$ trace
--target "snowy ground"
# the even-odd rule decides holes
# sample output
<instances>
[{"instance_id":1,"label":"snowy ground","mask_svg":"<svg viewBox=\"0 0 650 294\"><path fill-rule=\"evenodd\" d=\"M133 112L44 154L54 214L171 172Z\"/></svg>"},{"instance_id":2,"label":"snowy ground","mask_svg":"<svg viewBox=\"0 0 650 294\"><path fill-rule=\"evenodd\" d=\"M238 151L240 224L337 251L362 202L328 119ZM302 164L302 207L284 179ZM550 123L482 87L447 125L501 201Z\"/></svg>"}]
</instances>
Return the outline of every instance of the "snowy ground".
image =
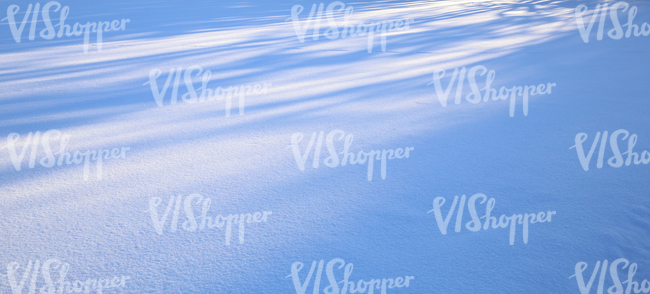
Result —
<instances>
[{"instance_id":1,"label":"snowy ground","mask_svg":"<svg viewBox=\"0 0 650 294\"><path fill-rule=\"evenodd\" d=\"M325 261L320 277L317 265L304 293L310 293L318 279L322 293L336 293L328 281L327 264L336 257L355 265L349 281L413 276L408 287L386 289L390 293L581 293L575 269L578 262L587 262L583 283L588 284L595 262L623 258L639 265L634 281L650 279L649 164L610 166L607 161L616 154L606 138L602 168L596 167L601 145L595 146L588 172L583 169L575 145L576 134L587 133L583 153L588 154L597 132L624 130L639 136L634 151L650 150L648 70L650 37L610 38L606 33L614 27L608 12L602 41L597 41L599 18L594 23L588 44L583 41L574 17L577 5L587 5L586 27L597 4L615 5L616 1L409 1L345 2L355 22L413 19L408 29L389 33L384 53L376 36L371 54L367 50L368 36L328 39L322 35L330 27L324 19L318 41L309 29L300 43L291 20L292 6L302 4L301 21L307 17L314 1L88 1L68 0L68 24L129 19L124 30L105 32L100 52L93 32L85 54L83 35L44 40L38 33L46 27L40 14L33 41L29 40L31 15L17 44L6 18L0 26L0 293L18 293L47 292L43 270L26 274L21 292L17 288L29 263L54 259L69 264L66 282L128 276L124 286L102 290L106 293L301 293L291 277L294 262L305 264L297 277L304 284L313 262ZM457 87L452 87L446 107L442 106L431 78L437 69L447 70L441 84L445 90L455 68L481 66L496 72L492 88L556 83L550 94L530 96L527 116L519 96L511 118L509 101L466 102L465 96L473 92L466 76L460 105L454 102ZM226 100L185 103L181 97L188 92L181 75L177 104L171 104L174 77L160 108L148 83L151 70L161 70L156 86L161 90L171 69L198 66L211 71L210 88L269 83L266 94L246 96L243 116L236 96L226 117ZM104 159L100 180L95 160L84 170L84 164L40 165L48 150L25 144L27 136L52 130L69 136L65 152L129 147L120 158ZM492 216L556 211L550 222L530 224L527 245L523 241L523 225L517 225L513 245L509 243L510 227L470 232L469 198L479 192L496 200ZM337 129L354 136L350 152L414 147L408 158L387 160L385 178L381 177L380 160L375 160L372 181L368 181L368 163L327 168L327 135ZM271 212L258 222L247 223L242 237L239 224L192 230L185 211L190 208L198 220L206 198L211 198L208 216ZM431 202L443 196L442 217L446 218L455 196L467 195L459 233L455 231L457 214L451 215L446 234L442 234ZM303 155L314 132L316 137L302 172L291 148L293 133L305 134L297 150ZM1 0L0 18L6 17L10 5L20 6L15 22L20 23L30 1ZM627 1L638 9L634 24L650 23L650 1ZM160 235L152 218L162 219L171 196L182 197L176 214L174 201ZM20 136L14 144L17 154L26 149L19 172L14 165L9 145L12 132ZM312 165L320 131L323 136L317 168ZM51 153L58 153L61 136L50 137ZM50 266L57 292L60 266ZM590 293L596 293L602 270L595 274ZM618 136L620 152L628 151L628 139ZM339 132L334 138L336 153L344 151ZM620 281L627 280L629 269L618 266ZM605 291L616 284L609 273L604 281ZM337 283L343 279L344 268L333 269ZM191 81L198 90L202 80L194 71ZM485 214L485 204L475 203L479 218ZM629 14L619 9L619 21L626 24ZM483 89L486 78L478 72L476 82ZM50 12L53 24L58 24L59 12ZM176 232L171 231L174 215L178 215ZM154 217L150 204L160 199ZM185 201L193 193L203 197Z\"/></svg>"}]
</instances>

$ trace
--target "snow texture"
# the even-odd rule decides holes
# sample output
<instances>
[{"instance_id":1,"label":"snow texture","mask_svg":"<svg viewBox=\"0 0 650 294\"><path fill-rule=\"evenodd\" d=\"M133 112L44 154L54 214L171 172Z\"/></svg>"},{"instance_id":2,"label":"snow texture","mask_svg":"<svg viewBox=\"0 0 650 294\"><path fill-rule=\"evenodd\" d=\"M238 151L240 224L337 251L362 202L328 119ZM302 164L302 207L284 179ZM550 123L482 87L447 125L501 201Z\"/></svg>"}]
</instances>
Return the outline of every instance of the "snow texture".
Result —
<instances>
[{"instance_id":1,"label":"snow texture","mask_svg":"<svg viewBox=\"0 0 650 294\"><path fill-rule=\"evenodd\" d=\"M583 274L586 285L597 261L624 259L639 265L634 280L650 279L649 164L632 164L614 168L607 163L614 154L607 137L602 168L596 168L601 144L597 144L587 172L583 169L574 143L577 135L585 132L584 153L588 153L596 135L623 129L639 137L633 151L650 150L650 100L648 94L649 37L610 38L607 34L614 26L608 13L602 40L597 40L599 18L593 25L588 44L583 41L574 17L577 5L586 4L585 27L598 3L613 6L616 1L390 1L344 2L353 8L352 21L366 23L412 19L408 29L388 33L385 52L375 35L371 54L367 50L368 36L328 39L324 35L329 26L324 15L317 41L309 28L301 44L291 19L293 5L302 5L301 22L307 18L314 2L278 0L224 1L98 1L58 0L70 9L66 24L130 19L123 30L104 32L101 52L93 31L85 54L83 35L46 40L38 34L46 27L40 14L33 40L29 40L31 15L17 44L6 18L0 25L0 293L31 293L32 270L20 292L12 288L7 266L18 264L13 277L19 283L29 262L56 260L69 265L66 281L130 276L123 287L104 289L103 293L298 293L291 275L294 262L305 264L297 277L304 284L313 261L325 263L316 292L317 268L303 293L332 293L325 266L336 257L355 265L349 281L413 276L408 287L386 289L386 293L580 293L575 268L580 261L589 264ZM523 115L522 98L518 96L512 118L509 100L469 103L464 97L472 92L466 73L460 105L455 103L456 85L452 87L446 107L440 101L431 76L439 69L447 71L440 81L445 90L456 68L469 70L477 65L496 72L492 88L556 83L550 94L530 96L527 115ZM266 94L246 95L243 115L234 96L229 117L225 99L186 104L181 97L188 92L181 75L176 105L171 103L173 77L160 108L148 83L151 70L160 69L156 84L161 90L171 69L196 67L211 71L210 89L269 83ZM130 147L121 158L104 159L99 180L96 161L91 160L84 180L84 164L40 165L47 151L37 145L34 168L30 168L31 146L23 144L28 136L53 130L69 136L66 152ZM530 224L527 243L523 243L523 225L517 225L513 245L509 245L510 227L470 232L469 198L479 192L496 201L491 216L555 211L550 222ZM385 178L381 177L380 160L375 160L372 180L368 182L368 163L327 168L327 136L335 129L354 136L349 152L412 148L408 158L387 160ZM246 223L243 239L235 222L228 237L226 226L186 231L185 198L200 193L189 205L198 220L205 199L210 198L210 217L270 212L264 221ZM431 205L438 196L446 200L441 209L445 219L454 199L466 195L460 233L455 231L457 214L451 215L446 234L442 234ZM176 232L172 232L173 208L157 233L150 205L158 199L157 218L162 219L171 197L180 198ZM299 132L305 136L297 146L302 156L315 132L315 141L301 171L292 150L292 136ZM15 24L20 25L30 1L2 0L0 18L4 18L10 5L19 5ZM650 23L650 1L626 1L639 9L634 24ZM19 172L14 166L9 149L11 133L17 133L16 152L27 146ZM35 278L35 294L48 292L42 271ZM312 167L319 134L323 132L317 168ZM201 78L196 69L189 78L199 93ZM618 135L620 153L627 151L628 140ZM336 152L343 152L344 140L334 136ZM336 281L343 280L344 268L334 267ZM618 267L621 282L627 280L628 268ZM58 24L60 12L49 9L53 24ZM486 78L478 70L476 82L483 89ZM60 139L51 139L52 153L58 153ZM607 272L604 291L616 284ZM629 14L618 9L619 21L626 24ZM598 271L589 293L596 293L600 275ZM476 211L483 217L486 205L478 200ZM57 281L60 267L51 266L52 280Z\"/></svg>"}]
</instances>

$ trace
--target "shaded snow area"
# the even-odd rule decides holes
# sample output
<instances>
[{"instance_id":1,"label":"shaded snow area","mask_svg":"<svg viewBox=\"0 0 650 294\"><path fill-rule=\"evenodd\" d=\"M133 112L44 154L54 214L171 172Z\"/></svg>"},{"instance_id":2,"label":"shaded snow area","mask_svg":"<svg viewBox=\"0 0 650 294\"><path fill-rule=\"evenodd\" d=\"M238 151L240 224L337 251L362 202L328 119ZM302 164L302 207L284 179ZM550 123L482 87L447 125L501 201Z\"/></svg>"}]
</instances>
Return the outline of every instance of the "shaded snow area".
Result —
<instances>
[{"instance_id":1,"label":"shaded snow area","mask_svg":"<svg viewBox=\"0 0 650 294\"><path fill-rule=\"evenodd\" d=\"M0 0L0 294L127 293L195 293L342 294L529 293L624 294L650 292L650 136L648 67L650 63L650 1L501 0L308 2L299 0L193 1Z\"/></svg>"}]
</instances>

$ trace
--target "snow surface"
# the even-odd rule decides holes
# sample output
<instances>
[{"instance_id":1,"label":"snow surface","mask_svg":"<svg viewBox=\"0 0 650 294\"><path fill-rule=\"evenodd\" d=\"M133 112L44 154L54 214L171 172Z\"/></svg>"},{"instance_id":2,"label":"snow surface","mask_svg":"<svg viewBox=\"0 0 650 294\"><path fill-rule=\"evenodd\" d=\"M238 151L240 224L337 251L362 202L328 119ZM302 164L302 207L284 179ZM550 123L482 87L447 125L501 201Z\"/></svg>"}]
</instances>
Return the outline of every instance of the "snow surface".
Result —
<instances>
[{"instance_id":1,"label":"snow surface","mask_svg":"<svg viewBox=\"0 0 650 294\"><path fill-rule=\"evenodd\" d=\"M300 44L290 20L292 5L304 5L303 20L315 1L94 1L60 0L71 9L66 23L130 19L125 31L105 32L101 53L93 43L84 55L82 37L26 40L31 24L26 24L20 44L14 41L6 19L0 23L0 149L0 263L0 293L12 293L6 267L14 261L21 265L16 275L19 281L29 261L57 259L70 265L67 281L130 275L125 288L105 289L103 293L297 293L290 275L293 262L304 263L299 280L304 282L312 262L340 258L355 265L350 281L415 276L408 288L389 289L387 293L580 293L573 271L578 262L587 262L584 278L588 281L596 261L624 258L639 264L636 281L650 278L649 165L595 168L596 150L589 171L583 171L573 146L576 134L583 132L589 136L584 145L588 152L596 132L624 129L639 136L635 151L650 150L648 83L649 37L596 40L597 21L588 44L582 41L573 17L576 6L586 4L592 12L597 1L393 1L345 2L354 8L354 20L372 21L414 19L408 30L388 35L386 52L382 52L377 38L372 53L366 51L367 37L312 40L311 29ZM480 65L496 71L495 88L555 83L552 94L531 96L528 115L524 116L518 99L514 118L508 116L508 101L453 104L454 88L447 106L442 108L431 82L435 69L446 69L445 87L454 68ZM71 136L66 151L130 147L124 159L105 159L102 180L97 179L93 163L86 181L82 165L28 168L29 149L18 172L9 157L7 136L54 129ZM226 118L224 101L183 104L180 96L188 91L181 83L178 103L170 106L169 89L163 107L158 106L147 83L151 69L161 69L160 88L171 68L186 68L196 64L212 71L211 88L272 82L267 94L246 96L245 114L240 117L235 98L231 115ZM474 233L464 228L470 214L465 210L462 232L454 232L455 214L443 236L431 211L434 198L445 197L444 217L454 197L478 193L496 200L493 216L556 211L550 223L531 224L528 244L523 244L518 226L514 245L508 244L509 229L491 229ZM197 193L212 200L210 216L271 211L266 222L247 224L243 245L234 225L230 245L225 245L225 228L189 232L180 228L186 219L182 207L177 232L171 232L168 218L163 235L156 234L149 209L150 198L162 198L157 214L162 215L171 196ZM319 168L312 168L313 152L301 172L290 149L292 133L305 134L299 150L303 153L313 132L328 132L339 129L354 136L352 152L414 147L408 159L388 160L386 180L381 179L376 160L373 181L366 180L367 164L326 168L327 147L323 143ZM634 23L650 22L649 1L627 1L639 9ZM4 0L0 6L1 18L12 3L20 6L19 20L30 1ZM323 268L320 292L329 285ZM36 292L46 284L39 273ZM620 269L621 280L627 279L627 270ZM471 92L466 79L463 97ZM29 278L21 293L29 293ZM612 156L611 148L606 150L605 161ZM313 278L305 292L312 294ZM605 33L613 27L608 18ZM608 276L605 290L613 285ZM344 271L336 269L337 281ZM50 14L55 23L60 14ZM596 293L597 278L590 293Z\"/></svg>"}]
</instances>

